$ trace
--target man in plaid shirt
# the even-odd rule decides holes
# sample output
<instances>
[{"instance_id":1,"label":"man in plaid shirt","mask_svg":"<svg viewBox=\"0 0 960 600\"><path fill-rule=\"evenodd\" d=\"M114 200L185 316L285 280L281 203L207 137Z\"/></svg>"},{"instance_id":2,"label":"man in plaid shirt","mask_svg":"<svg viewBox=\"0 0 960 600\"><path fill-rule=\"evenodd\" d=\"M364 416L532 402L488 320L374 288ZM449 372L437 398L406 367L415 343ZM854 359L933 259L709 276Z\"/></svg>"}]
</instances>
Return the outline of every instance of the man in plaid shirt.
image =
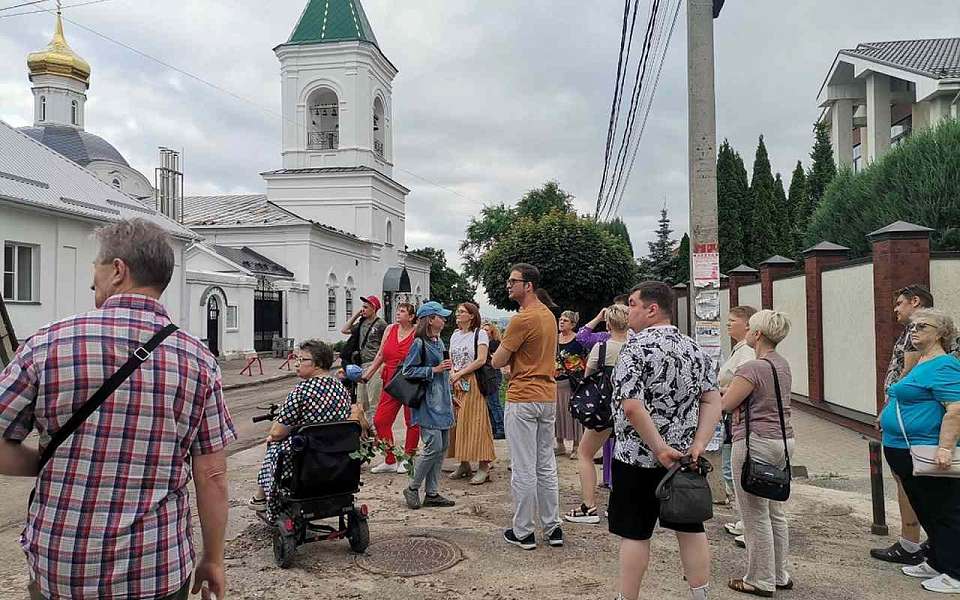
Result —
<instances>
[{"instance_id":1,"label":"man in plaid shirt","mask_svg":"<svg viewBox=\"0 0 960 600\"><path fill-rule=\"evenodd\" d=\"M228 505L225 446L237 436L222 396L220 371L212 355L196 338L176 330L62 445L39 474L39 451L21 443L36 427L42 446L134 352L171 321L159 298L173 275L174 254L165 231L142 218L117 223L97 230L100 248L94 267L95 310L45 326L20 347L14 359L0 375L0 474L37 477L36 491L20 541L29 562L32 599L187 599L191 574L196 569L193 592L224 599L224 541ZM203 552L196 564L192 541L188 483L193 478L203 539Z\"/></svg>"}]
</instances>

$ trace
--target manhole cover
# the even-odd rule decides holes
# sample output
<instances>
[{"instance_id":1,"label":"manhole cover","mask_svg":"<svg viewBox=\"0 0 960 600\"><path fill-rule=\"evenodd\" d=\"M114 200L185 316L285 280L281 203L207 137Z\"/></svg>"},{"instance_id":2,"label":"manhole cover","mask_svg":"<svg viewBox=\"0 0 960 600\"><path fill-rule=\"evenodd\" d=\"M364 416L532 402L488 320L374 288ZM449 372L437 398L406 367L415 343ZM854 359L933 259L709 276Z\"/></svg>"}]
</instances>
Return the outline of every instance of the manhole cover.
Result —
<instances>
[{"instance_id":1,"label":"manhole cover","mask_svg":"<svg viewBox=\"0 0 960 600\"><path fill-rule=\"evenodd\" d=\"M371 544L364 555L358 555L355 560L358 566L373 573L406 577L430 574L449 569L462 559L462 554L459 548L451 543L440 539L424 536L415 536L389 539Z\"/></svg>"}]
</instances>

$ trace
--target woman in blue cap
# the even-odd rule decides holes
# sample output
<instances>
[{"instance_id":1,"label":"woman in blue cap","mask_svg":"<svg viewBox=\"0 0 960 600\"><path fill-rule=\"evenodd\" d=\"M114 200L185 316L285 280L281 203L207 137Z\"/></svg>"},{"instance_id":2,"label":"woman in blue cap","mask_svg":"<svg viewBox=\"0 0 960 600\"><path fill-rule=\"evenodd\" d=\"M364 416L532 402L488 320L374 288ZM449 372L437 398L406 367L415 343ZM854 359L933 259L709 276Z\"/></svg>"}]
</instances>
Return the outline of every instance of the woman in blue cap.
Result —
<instances>
[{"instance_id":1,"label":"woman in blue cap","mask_svg":"<svg viewBox=\"0 0 960 600\"><path fill-rule=\"evenodd\" d=\"M416 408L412 409L412 423L418 425L424 448L417 458L410 484L404 491L404 497L409 508L454 506L455 502L440 495L439 490L442 463L449 444L449 433L454 424L454 417L449 374L452 364L450 359L444 356L446 348L439 336L451 311L444 308L438 302L428 301L417 310L416 337L401 368L405 377L429 381L423 402ZM421 501L420 486L425 485L425 496Z\"/></svg>"}]
</instances>

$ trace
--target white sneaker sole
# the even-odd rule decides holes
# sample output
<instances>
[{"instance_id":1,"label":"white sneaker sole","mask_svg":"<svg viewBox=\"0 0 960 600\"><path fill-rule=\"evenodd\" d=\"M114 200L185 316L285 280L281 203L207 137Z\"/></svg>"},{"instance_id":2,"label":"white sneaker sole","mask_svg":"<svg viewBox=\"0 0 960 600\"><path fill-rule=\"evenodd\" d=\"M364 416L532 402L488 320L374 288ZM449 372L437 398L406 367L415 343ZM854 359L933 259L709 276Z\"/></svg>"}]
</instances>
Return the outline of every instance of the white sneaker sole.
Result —
<instances>
[{"instance_id":1,"label":"white sneaker sole","mask_svg":"<svg viewBox=\"0 0 960 600\"><path fill-rule=\"evenodd\" d=\"M591 524L597 524L601 521L599 515L587 516L579 517L575 517L567 515L563 515L564 520L572 523Z\"/></svg>"},{"instance_id":2,"label":"white sneaker sole","mask_svg":"<svg viewBox=\"0 0 960 600\"><path fill-rule=\"evenodd\" d=\"M532 550L536 549L536 544L522 543L524 542L511 540L504 536L502 537L507 543L521 548L525 550Z\"/></svg>"},{"instance_id":3,"label":"white sneaker sole","mask_svg":"<svg viewBox=\"0 0 960 600\"><path fill-rule=\"evenodd\" d=\"M933 571L918 572L907 570L911 567L902 567L901 571L903 574L913 578L924 579L932 579L940 576L940 573Z\"/></svg>"}]
</instances>

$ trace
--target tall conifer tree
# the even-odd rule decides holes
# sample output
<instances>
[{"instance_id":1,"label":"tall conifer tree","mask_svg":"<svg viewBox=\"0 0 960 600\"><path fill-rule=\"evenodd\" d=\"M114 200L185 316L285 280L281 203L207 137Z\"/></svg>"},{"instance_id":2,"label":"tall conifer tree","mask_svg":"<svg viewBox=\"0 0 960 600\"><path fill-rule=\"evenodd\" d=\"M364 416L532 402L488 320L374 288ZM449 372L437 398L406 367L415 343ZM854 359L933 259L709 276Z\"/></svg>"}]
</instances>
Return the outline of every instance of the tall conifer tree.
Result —
<instances>
[{"instance_id":1,"label":"tall conifer tree","mask_svg":"<svg viewBox=\"0 0 960 600\"><path fill-rule=\"evenodd\" d=\"M792 175L789 191L788 201L791 212L791 232L793 240L793 255L787 255L796 260L803 249L802 242L809 220L809 216L806 211L809 204L806 174L799 160Z\"/></svg>"},{"instance_id":2,"label":"tall conifer tree","mask_svg":"<svg viewBox=\"0 0 960 600\"><path fill-rule=\"evenodd\" d=\"M738 174L737 156L726 139L719 148L717 170L718 194L718 232L720 255L720 269L724 272L744 262L743 223L743 197L746 190L741 188Z\"/></svg>"},{"instance_id":3,"label":"tall conifer tree","mask_svg":"<svg viewBox=\"0 0 960 600\"><path fill-rule=\"evenodd\" d=\"M673 279L675 263L674 251L675 241L670 238L672 231L667 210L665 206L661 211L655 240L648 243L649 252L648 256L641 260L640 266L644 276L670 283L674 283Z\"/></svg>"},{"instance_id":4,"label":"tall conifer tree","mask_svg":"<svg viewBox=\"0 0 960 600\"><path fill-rule=\"evenodd\" d=\"M834 161L829 129L829 125L824 122L818 122L814 125L815 141L810 155L813 162L807 177L808 202L804 212L804 219L806 223L820 203L828 186L836 175L837 171Z\"/></svg>"},{"instance_id":5,"label":"tall conifer tree","mask_svg":"<svg viewBox=\"0 0 960 600\"><path fill-rule=\"evenodd\" d=\"M777 218L778 213L774 179L771 168L767 151L761 134L757 148L750 186L750 191L754 205L752 209L752 239L748 254L754 264L758 264L776 253L776 237L778 233Z\"/></svg>"},{"instance_id":6,"label":"tall conifer tree","mask_svg":"<svg viewBox=\"0 0 960 600\"><path fill-rule=\"evenodd\" d=\"M775 253L783 255L788 257L792 255L793 245L791 231L791 213L781 174L779 172L775 174L774 189L776 208L775 223L777 235L774 246Z\"/></svg>"}]
</instances>

